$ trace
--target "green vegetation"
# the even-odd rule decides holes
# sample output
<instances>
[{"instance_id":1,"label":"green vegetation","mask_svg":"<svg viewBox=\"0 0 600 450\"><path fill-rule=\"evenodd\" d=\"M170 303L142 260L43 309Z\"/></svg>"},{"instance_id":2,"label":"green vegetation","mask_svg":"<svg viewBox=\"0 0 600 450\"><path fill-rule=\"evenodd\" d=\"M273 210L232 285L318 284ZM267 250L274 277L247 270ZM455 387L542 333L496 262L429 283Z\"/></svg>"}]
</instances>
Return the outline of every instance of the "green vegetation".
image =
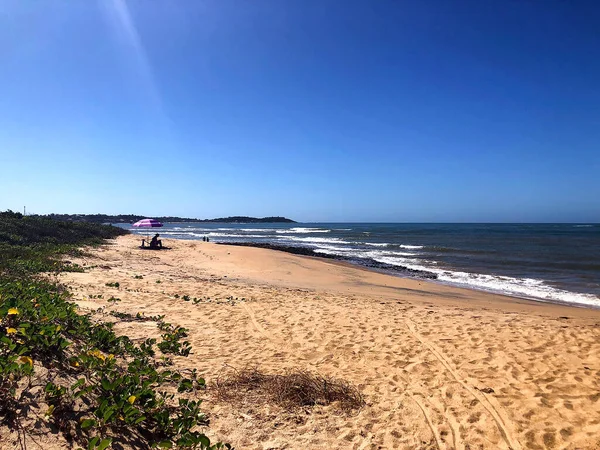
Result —
<instances>
[{"instance_id":1,"label":"green vegetation","mask_svg":"<svg viewBox=\"0 0 600 450\"><path fill-rule=\"evenodd\" d=\"M115 446L203 449L232 448L227 444L213 444L197 428L208 424L196 395L206 384L193 369L184 372L167 369L170 354L187 356L191 349L189 342L183 340L188 330L164 322L161 316L148 319L141 315L134 316L136 320L158 320L163 340L149 339L137 344L125 336L116 336L112 324L99 322L90 314L78 314L76 305L70 302L70 295L64 288L38 273L84 269L62 260L67 255L81 255L80 245L100 245L107 239L127 232L117 228L86 223L60 222L38 217L26 217L10 212L0 213L0 424L17 431L21 440L28 433L40 433L31 425L42 420L68 440L91 450L100 450ZM163 354L162 359L155 359L156 348ZM111 296L113 304L119 300Z\"/></svg>"}]
</instances>

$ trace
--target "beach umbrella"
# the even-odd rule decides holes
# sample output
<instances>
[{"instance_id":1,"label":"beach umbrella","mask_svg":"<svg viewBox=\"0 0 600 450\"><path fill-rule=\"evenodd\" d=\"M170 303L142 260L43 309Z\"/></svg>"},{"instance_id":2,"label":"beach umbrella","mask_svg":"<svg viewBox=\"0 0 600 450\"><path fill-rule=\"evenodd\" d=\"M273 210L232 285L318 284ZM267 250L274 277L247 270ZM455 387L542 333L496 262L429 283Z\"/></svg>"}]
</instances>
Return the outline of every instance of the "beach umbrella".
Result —
<instances>
[{"instance_id":1,"label":"beach umbrella","mask_svg":"<svg viewBox=\"0 0 600 450\"><path fill-rule=\"evenodd\" d=\"M143 219L133 224L132 226L138 228L149 228L147 229L161 227L164 225L162 223L157 220L153 219L150 219L146 218L148 219ZM148 236L149 238L149 234L148 232Z\"/></svg>"}]
</instances>

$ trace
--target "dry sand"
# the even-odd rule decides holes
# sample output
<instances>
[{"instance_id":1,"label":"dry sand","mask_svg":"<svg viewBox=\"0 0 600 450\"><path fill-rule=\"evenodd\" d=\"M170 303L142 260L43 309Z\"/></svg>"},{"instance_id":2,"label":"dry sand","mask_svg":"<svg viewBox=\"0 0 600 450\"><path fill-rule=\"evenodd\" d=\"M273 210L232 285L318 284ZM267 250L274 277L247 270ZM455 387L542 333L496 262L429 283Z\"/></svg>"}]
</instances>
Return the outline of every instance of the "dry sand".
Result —
<instances>
[{"instance_id":1,"label":"dry sand","mask_svg":"<svg viewBox=\"0 0 600 450\"><path fill-rule=\"evenodd\" d=\"M216 380L224 368L260 365L265 372L280 373L286 369L305 369L353 382L363 393L368 404L357 413L347 416L323 406L295 413L284 413L275 406L223 404L208 390L204 406L211 419L208 436L233 443L237 449L483 449L600 448L600 311L544 304L385 275L338 263L262 249L218 245L204 242L168 240L171 250L147 251L136 249L140 239L127 235L93 252L85 264L96 266L86 273L66 273L61 276L82 308L106 308L123 312L167 315L165 320L189 328L193 352L188 358L177 358L176 365L197 368L209 382ZM136 339L159 335L154 322L124 322L116 325L117 331ZM195 305L180 298L184 295L211 299ZM105 299L114 295L122 301L110 306ZM106 283L119 281L120 289L105 287ZM88 299L102 293L104 299Z\"/></svg>"}]
</instances>

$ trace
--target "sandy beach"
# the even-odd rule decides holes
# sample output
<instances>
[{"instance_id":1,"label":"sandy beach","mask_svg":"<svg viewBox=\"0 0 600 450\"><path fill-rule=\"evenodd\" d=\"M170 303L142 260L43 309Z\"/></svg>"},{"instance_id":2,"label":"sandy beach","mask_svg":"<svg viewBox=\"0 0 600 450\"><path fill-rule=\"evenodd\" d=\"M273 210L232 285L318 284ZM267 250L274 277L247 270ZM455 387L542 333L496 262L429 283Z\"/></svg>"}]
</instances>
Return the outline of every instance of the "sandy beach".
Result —
<instances>
[{"instance_id":1,"label":"sandy beach","mask_svg":"<svg viewBox=\"0 0 600 450\"><path fill-rule=\"evenodd\" d=\"M231 404L219 400L210 388L206 391L204 408L212 421L206 434L242 449L482 449L600 448L600 311L540 303L386 275L341 263L257 248L226 246L198 241L166 240L170 250L152 251L138 250L139 237L123 236L76 262L93 267L84 273L64 273L59 276L83 311L106 307L106 311L166 315L165 320L189 329L192 355L174 360L181 367L197 368L210 384L229 369L256 366L268 374L300 369L345 380L359 387L367 403L361 410L348 415L337 413L332 406L320 406L300 412L284 413L271 405ZM116 330L133 338L160 337L155 322L117 322ZM183 299L183 295L203 299L196 304ZM121 300L114 305L106 301L111 295ZM120 288L105 286L118 281Z\"/></svg>"}]
</instances>

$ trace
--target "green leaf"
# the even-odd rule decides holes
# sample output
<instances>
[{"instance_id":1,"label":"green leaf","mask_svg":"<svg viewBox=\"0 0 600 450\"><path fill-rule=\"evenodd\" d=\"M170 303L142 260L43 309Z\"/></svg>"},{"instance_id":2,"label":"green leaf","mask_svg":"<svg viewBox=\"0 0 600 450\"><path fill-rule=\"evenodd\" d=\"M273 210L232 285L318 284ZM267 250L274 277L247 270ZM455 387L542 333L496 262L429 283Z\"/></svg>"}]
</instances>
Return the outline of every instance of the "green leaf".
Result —
<instances>
[{"instance_id":1,"label":"green leaf","mask_svg":"<svg viewBox=\"0 0 600 450\"><path fill-rule=\"evenodd\" d=\"M97 450L105 450L112 442L112 438L105 438L107 439L103 439L98 446Z\"/></svg>"},{"instance_id":2,"label":"green leaf","mask_svg":"<svg viewBox=\"0 0 600 450\"><path fill-rule=\"evenodd\" d=\"M158 447L163 448L169 449L173 447L173 445L171 441L163 441L159 443L158 442Z\"/></svg>"},{"instance_id":3,"label":"green leaf","mask_svg":"<svg viewBox=\"0 0 600 450\"><path fill-rule=\"evenodd\" d=\"M99 437L94 437L93 439L89 441L88 446L88 450L93 450L96 446L99 440Z\"/></svg>"},{"instance_id":4,"label":"green leaf","mask_svg":"<svg viewBox=\"0 0 600 450\"><path fill-rule=\"evenodd\" d=\"M96 425L96 421L92 419L86 419L81 422L80 426L82 430L86 430Z\"/></svg>"},{"instance_id":5,"label":"green leaf","mask_svg":"<svg viewBox=\"0 0 600 450\"><path fill-rule=\"evenodd\" d=\"M103 416L103 420L106 422L112 417L115 411L115 407L110 407L104 412Z\"/></svg>"},{"instance_id":6,"label":"green leaf","mask_svg":"<svg viewBox=\"0 0 600 450\"><path fill-rule=\"evenodd\" d=\"M146 420L146 416L143 416L139 417L139 418L135 420L134 424L137 425L145 420Z\"/></svg>"}]
</instances>

